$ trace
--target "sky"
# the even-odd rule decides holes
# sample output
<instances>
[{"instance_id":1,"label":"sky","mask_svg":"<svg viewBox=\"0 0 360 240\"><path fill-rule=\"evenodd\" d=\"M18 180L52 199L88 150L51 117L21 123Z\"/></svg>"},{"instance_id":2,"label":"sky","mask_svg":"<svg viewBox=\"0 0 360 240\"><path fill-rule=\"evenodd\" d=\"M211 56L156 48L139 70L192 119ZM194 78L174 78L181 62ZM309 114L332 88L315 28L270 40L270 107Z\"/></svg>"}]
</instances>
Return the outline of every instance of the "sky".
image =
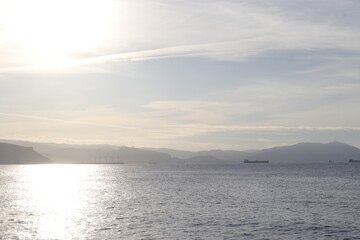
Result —
<instances>
[{"instance_id":1,"label":"sky","mask_svg":"<svg viewBox=\"0 0 360 240\"><path fill-rule=\"evenodd\" d=\"M187 150L228 149L238 150L259 149L302 142L324 142L338 141L360 147L360 2L356 0L235 0L200 0L196 1L174 0L52 0L0 0L0 138L42 142L104 144L138 147L170 148Z\"/></svg>"}]
</instances>

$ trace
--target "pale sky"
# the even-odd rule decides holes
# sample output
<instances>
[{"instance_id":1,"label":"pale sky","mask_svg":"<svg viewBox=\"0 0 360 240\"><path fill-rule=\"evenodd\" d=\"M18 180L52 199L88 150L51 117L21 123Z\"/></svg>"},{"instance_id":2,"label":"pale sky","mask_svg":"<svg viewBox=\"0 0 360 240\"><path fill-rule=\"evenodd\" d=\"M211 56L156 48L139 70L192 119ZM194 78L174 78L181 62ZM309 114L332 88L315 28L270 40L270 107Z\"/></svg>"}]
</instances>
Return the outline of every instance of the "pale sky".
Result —
<instances>
[{"instance_id":1,"label":"pale sky","mask_svg":"<svg viewBox=\"0 0 360 240\"><path fill-rule=\"evenodd\" d=\"M103 143L139 147L162 147L187 150L230 149L239 150L264 148L301 142L328 142L336 140L360 147L360 0L243 0L200 0L196 1L174 0L52 0L0 0L0 138L46 142L73 143Z\"/></svg>"}]
</instances>

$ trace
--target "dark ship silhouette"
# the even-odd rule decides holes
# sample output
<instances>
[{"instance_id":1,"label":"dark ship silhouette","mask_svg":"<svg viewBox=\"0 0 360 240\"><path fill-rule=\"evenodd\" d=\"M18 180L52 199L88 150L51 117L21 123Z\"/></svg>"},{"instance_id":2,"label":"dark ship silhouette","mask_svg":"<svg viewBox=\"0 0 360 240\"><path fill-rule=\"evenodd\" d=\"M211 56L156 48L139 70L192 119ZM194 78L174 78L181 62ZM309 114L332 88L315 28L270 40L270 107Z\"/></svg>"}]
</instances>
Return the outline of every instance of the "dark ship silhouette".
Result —
<instances>
[{"instance_id":1,"label":"dark ship silhouette","mask_svg":"<svg viewBox=\"0 0 360 240\"><path fill-rule=\"evenodd\" d=\"M251 161L247 159L244 159L244 163L268 163L270 162L266 160L258 161Z\"/></svg>"},{"instance_id":2,"label":"dark ship silhouette","mask_svg":"<svg viewBox=\"0 0 360 240\"><path fill-rule=\"evenodd\" d=\"M356 160L350 159L349 162L351 163L355 163L353 162L357 163L360 163L360 160Z\"/></svg>"}]
</instances>

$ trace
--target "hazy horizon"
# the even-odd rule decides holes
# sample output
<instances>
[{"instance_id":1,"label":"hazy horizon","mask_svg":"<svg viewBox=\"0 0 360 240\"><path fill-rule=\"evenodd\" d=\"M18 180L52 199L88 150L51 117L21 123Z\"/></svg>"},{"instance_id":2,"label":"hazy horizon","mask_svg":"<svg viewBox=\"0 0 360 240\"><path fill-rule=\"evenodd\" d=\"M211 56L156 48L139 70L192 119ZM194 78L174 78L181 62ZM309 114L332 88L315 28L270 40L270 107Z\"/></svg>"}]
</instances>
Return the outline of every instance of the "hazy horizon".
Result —
<instances>
[{"instance_id":1,"label":"hazy horizon","mask_svg":"<svg viewBox=\"0 0 360 240\"><path fill-rule=\"evenodd\" d=\"M171 148L159 147L139 146L119 145L115 144L89 143L80 143L58 142L42 142L19 139L0 139L0 143L7 143L16 145L21 146L29 146L33 147L33 146L38 144L43 145L41 144L50 145L58 145L55 149L61 149L63 144L65 146L81 148L88 146L89 147L100 147L100 146L116 148L126 148L149 149L166 149L170 150L190 152L213 151L240 151L238 152L244 151L244 152L248 151L252 152L253 151L258 151L270 149L274 148L292 146L305 143L308 144L320 144L324 145L334 143L338 143L348 145L358 148L360 147L344 142L336 141L336 140L328 142L298 142L290 143L282 145L278 145L268 146L263 148L241 149L222 149L218 148L202 149L193 150L191 149ZM21 142L28 143L24 145L20 144Z\"/></svg>"},{"instance_id":2,"label":"hazy horizon","mask_svg":"<svg viewBox=\"0 0 360 240\"><path fill-rule=\"evenodd\" d=\"M298 1L275 0L270 2L219 0L184 1L144 0L44 1L0 0L0 118L0 138L40 142L53 142L75 144L110 144L119 146L165 148L196 151L213 149L234 150L262 149L277 146L291 145L300 142L328 142L337 141L360 147L360 112L358 108L360 101L360 2L352 0Z\"/></svg>"}]
</instances>

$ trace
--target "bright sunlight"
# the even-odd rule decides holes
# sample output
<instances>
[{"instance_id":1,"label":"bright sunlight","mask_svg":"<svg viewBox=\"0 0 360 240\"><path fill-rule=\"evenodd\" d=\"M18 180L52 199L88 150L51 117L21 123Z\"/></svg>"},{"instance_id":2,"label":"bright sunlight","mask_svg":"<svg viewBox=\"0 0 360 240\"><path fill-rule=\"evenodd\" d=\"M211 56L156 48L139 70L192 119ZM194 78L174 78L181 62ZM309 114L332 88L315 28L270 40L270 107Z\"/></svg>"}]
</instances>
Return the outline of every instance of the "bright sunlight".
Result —
<instances>
[{"instance_id":1,"label":"bright sunlight","mask_svg":"<svg viewBox=\"0 0 360 240\"><path fill-rule=\"evenodd\" d=\"M2 27L6 34L6 41L10 42L20 47L27 63L32 64L41 64L45 63L49 64L63 63L75 56L84 52L95 51L105 41L108 36L110 29L112 13L112 1L108 0L91 0L93 1L79 0L74 1L68 0L57 1L39 0L33 1L8 1L2 2L2 12L0 9L1 17L4 23Z\"/></svg>"}]
</instances>

